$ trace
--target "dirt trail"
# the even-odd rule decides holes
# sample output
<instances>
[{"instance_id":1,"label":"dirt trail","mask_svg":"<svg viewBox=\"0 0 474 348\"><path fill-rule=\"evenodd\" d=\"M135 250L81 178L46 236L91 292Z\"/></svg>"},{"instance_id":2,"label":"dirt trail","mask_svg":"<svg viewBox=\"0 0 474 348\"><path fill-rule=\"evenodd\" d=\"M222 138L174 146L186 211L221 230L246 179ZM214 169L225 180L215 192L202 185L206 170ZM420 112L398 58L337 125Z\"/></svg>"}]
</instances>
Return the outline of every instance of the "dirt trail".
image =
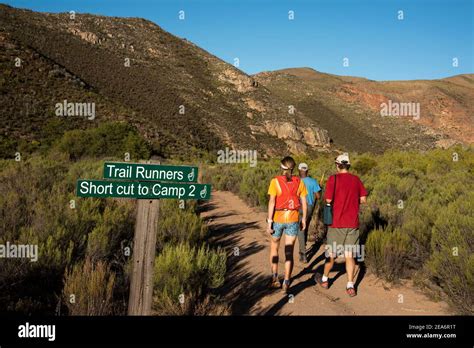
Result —
<instances>
[{"instance_id":1,"label":"dirt trail","mask_svg":"<svg viewBox=\"0 0 474 348\"><path fill-rule=\"evenodd\" d=\"M239 198L230 192L217 191L212 194L211 200L203 206L202 217L206 219L212 234L211 240L226 249L228 253L228 271L222 293L232 306L232 314L273 315L408 315L434 315L449 314L448 305L443 302L433 302L407 282L397 286L389 284L361 269L357 277L358 296L350 299L345 292L346 277L343 264L336 264L329 278L336 278L329 291L315 285L313 278L314 272L321 272L324 260L322 247L316 249L306 267L297 260L297 244L295 248L295 264L290 294L286 295L280 290L269 290L268 286L270 270L269 261L269 236L265 231L265 213L249 207ZM283 247L280 251L279 273L283 275Z\"/></svg>"}]
</instances>

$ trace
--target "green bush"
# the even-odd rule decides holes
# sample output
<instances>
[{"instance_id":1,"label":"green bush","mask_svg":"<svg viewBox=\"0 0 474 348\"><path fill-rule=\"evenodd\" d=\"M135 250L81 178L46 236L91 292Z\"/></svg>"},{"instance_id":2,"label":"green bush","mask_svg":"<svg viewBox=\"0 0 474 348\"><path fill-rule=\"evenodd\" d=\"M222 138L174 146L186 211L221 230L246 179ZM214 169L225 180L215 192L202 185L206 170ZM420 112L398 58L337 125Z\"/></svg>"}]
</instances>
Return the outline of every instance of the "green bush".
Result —
<instances>
[{"instance_id":1,"label":"green bush","mask_svg":"<svg viewBox=\"0 0 474 348\"><path fill-rule=\"evenodd\" d=\"M100 124L97 128L93 128L84 130L74 130L66 132L56 145L57 150L67 154L71 159L76 160L85 157L116 157L123 158L125 153L129 153L132 159L136 160L149 158L151 151L151 147L139 134L135 128L125 123L111 122Z\"/></svg>"},{"instance_id":2,"label":"green bush","mask_svg":"<svg viewBox=\"0 0 474 348\"><path fill-rule=\"evenodd\" d=\"M199 216L195 213L196 203L191 201L185 201L181 202L176 200L161 200L157 232L157 250L160 251L166 244L176 245L183 242L187 242L191 245L196 245L203 241L207 235L208 232L207 227ZM180 207L183 203L185 207Z\"/></svg>"},{"instance_id":3,"label":"green bush","mask_svg":"<svg viewBox=\"0 0 474 348\"><path fill-rule=\"evenodd\" d=\"M372 158L373 157L366 156L362 156L358 158L357 159L352 166L352 169L356 172L361 175L365 175L371 171L371 170L377 166L377 161Z\"/></svg>"},{"instance_id":4,"label":"green bush","mask_svg":"<svg viewBox=\"0 0 474 348\"><path fill-rule=\"evenodd\" d=\"M368 266L372 268L378 276L382 276L391 281L396 281L405 276L407 271L406 266L407 257L410 255L410 244L409 237L397 230L393 231L393 232L381 230L372 231L367 240L365 247L366 258Z\"/></svg>"},{"instance_id":5,"label":"green bush","mask_svg":"<svg viewBox=\"0 0 474 348\"><path fill-rule=\"evenodd\" d=\"M242 198L248 203L252 206L265 207L268 203L268 186L261 184L268 180L268 185L269 183L268 177L274 176L274 172L269 168L253 168L245 171L242 176L239 188L239 193Z\"/></svg>"},{"instance_id":6,"label":"green bush","mask_svg":"<svg viewBox=\"0 0 474 348\"><path fill-rule=\"evenodd\" d=\"M224 251L211 249L203 245L200 247L193 247L186 243L175 245L166 245L160 254L156 257L155 264L154 287L154 303L153 308L156 313L165 315L174 314L194 314L195 310L198 306L204 290L220 287L223 283L226 270L226 255Z\"/></svg>"},{"instance_id":7,"label":"green bush","mask_svg":"<svg viewBox=\"0 0 474 348\"><path fill-rule=\"evenodd\" d=\"M474 192L470 191L464 196L449 204L446 208L439 211L432 231L432 237L431 241L432 253L426 265L426 269L431 278L435 281L437 285L441 286L448 295L451 302L461 313L472 314L474 310L474 216L472 213L474 210Z\"/></svg>"},{"instance_id":8,"label":"green bush","mask_svg":"<svg viewBox=\"0 0 474 348\"><path fill-rule=\"evenodd\" d=\"M110 205L106 206L101 216L98 216L97 224L87 236L87 247L86 254L92 261L105 260L112 260L120 256L123 249L123 243L132 239L134 232L134 211L130 209L130 205L122 201L118 200L110 202Z\"/></svg>"}]
</instances>

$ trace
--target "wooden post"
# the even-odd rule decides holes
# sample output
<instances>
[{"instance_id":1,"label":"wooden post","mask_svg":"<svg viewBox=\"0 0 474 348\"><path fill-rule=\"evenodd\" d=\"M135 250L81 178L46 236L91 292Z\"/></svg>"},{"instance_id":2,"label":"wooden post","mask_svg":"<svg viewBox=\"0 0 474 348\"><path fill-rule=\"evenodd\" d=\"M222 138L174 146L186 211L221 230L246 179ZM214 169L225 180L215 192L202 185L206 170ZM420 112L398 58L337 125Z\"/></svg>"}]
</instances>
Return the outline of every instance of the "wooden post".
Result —
<instances>
[{"instance_id":1,"label":"wooden post","mask_svg":"<svg viewBox=\"0 0 474 348\"><path fill-rule=\"evenodd\" d=\"M153 291L153 280L156 244L156 237L159 212L159 200L138 199L137 206L134 241L133 249L132 268L128 309L128 315L151 315L151 311Z\"/></svg>"}]
</instances>

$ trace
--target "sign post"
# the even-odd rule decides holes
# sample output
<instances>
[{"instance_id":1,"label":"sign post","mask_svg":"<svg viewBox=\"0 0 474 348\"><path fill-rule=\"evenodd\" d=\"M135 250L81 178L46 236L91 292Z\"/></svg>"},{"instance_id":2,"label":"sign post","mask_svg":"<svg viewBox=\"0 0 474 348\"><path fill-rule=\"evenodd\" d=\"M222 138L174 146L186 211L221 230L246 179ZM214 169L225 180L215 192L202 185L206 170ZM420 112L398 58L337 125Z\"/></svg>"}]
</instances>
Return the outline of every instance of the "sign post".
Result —
<instances>
[{"instance_id":1,"label":"sign post","mask_svg":"<svg viewBox=\"0 0 474 348\"><path fill-rule=\"evenodd\" d=\"M128 310L128 315L150 315L151 313L153 290L153 282L157 227L159 214L159 200L138 200L137 207L133 248L132 271L130 281L130 288Z\"/></svg>"},{"instance_id":2,"label":"sign post","mask_svg":"<svg viewBox=\"0 0 474 348\"><path fill-rule=\"evenodd\" d=\"M206 200L210 198L211 188L210 184L198 184L198 168L189 166L176 166L160 165L160 163L142 163L104 162L104 180L87 180L81 179L77 180L76 195L80 197L109 197L138 199L137 206L130 285L128 315L151 315L153 291L153 279L156 244L157 227L159 215L159 199L173 198L178 199L195 199Z\"/></svg>"}]
</instances>

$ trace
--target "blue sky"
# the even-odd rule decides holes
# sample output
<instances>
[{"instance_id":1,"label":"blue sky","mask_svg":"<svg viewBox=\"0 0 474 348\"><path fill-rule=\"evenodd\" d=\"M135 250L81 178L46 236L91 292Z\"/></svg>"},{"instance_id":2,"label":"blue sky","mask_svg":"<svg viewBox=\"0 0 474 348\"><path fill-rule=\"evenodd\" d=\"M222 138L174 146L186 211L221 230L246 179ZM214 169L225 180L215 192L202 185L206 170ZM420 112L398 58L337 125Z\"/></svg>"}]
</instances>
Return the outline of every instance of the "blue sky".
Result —
<instances>
[{"instance_id":1,"label":"blue sky","mask_svg":"<svg viewBox=\"0 0 474 348\"><path fill-rule=\"evenodd\" d=\"M474 73L474 27L474 0L154 0L0 0L4 3L17 7L49 12L66 12L71 10L111 16L147 18L171 33L189 40L213 54L230 63L239 57L240 69L250 74L290 67L310 67L320 71L334 74L366 77L375 80L400 80L441 78L463 73ZM179 10L185 10L185 20L178 20ZM287 19L289 10L294 11L294 20ZM343 67L343 58L349 58L349 67ZM399 10L403 11L404 20L397 19ZM458 58L459 66L453 68L453 58Z\"/></svg>"}]
</instances>

